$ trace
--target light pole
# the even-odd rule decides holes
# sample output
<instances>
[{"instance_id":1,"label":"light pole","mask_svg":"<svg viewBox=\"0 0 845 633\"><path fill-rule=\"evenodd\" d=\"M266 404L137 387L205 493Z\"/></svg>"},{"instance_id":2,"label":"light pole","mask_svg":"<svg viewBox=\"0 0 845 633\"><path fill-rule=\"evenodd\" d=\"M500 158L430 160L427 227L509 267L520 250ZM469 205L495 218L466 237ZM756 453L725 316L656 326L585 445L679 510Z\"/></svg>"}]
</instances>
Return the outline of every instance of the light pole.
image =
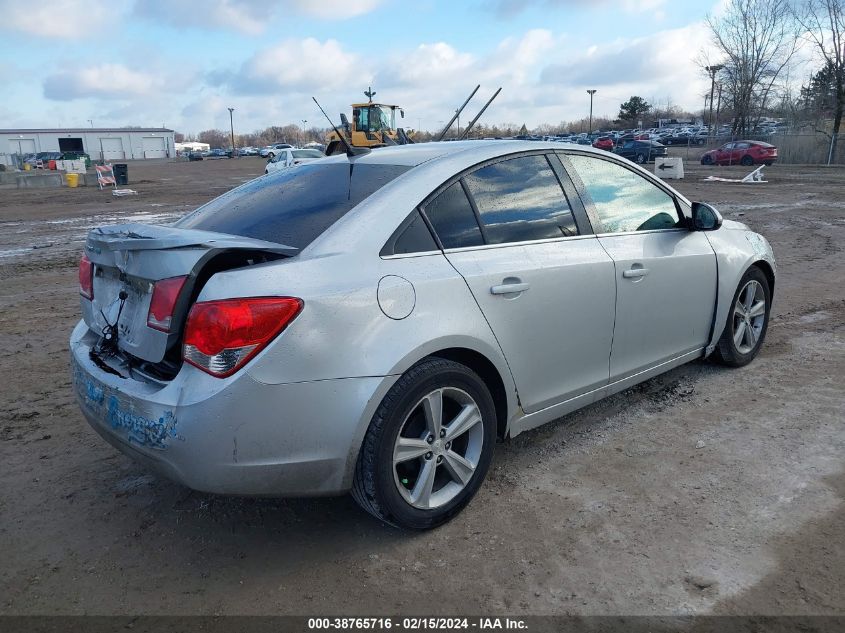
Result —
<instances>
[{"instance_id":1,"label":"light pole","mask_svg":"<svg viewBox=\"0 0 845 633\"><path fill-rule=\"evenodd\" d=\"M232 146L232 152L233 158L236 154L235 147L235 142L233 126L233 114L234 108L229 106L228 110L230 114L230 126Z\"/></svg>"},{"instance_id":2,"label":"light pole","mask_svg":"<svg viewBox=\"0 0 845 633\"><path fill-rule=\"evenodd\" d=\"M302 138L303 140L303 145L304 145L306 137L306 133L305 132L306 128L307 120L303 119L302 121L301 119L303 132Z\"/></svg>"},{"instance_id":3,"label":"light pole","mask_svg":"<svg viewBox=\"0 0 845 633\"><path fill-rule=\"evenodd\" d=\"M94 126L93 124L93 121L94 120L90 119L87 121L90 123L92 130Z\"/></svg>"},{"instance_id":4,"label":"light pole","mask_svg":"<svg viewBox=\"0 0 845 633\"><path fill-rule=\"evenodd\" d=\"M595 89L588 89L587 92L590 96L590 108L589 115L588 136L592 133L592 124L593 102L593 95L598 91Z\"/></svg>"},{"instance_id":5,"label":"light pole","mask_svg":"<svg viewBox=\"0 0 845 633\"><path fill-rule=\"evenodd\" d=\"M715 86L715 76L720 70L724 68L724 64L718 64L716 65L706 66L705 68L711 77L710 107L709 117L709 121L708 125L711 137L714 133L713 124L713 101Z\"/></svg>"}]
</instances>

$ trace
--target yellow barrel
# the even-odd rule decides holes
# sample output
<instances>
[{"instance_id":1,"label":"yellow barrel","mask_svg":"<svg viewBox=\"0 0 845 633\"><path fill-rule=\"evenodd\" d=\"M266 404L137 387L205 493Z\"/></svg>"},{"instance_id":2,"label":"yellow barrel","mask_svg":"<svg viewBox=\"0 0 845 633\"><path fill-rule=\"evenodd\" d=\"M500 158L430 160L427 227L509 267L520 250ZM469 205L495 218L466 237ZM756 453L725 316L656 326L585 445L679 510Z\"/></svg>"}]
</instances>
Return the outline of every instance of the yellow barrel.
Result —
<instances>
[{"instance_id":1,"label":"yellow barrel","mask_svg":"<svg viewBox=\"0 0 845 633\"><path fill-rule=\"evenodd\" d=\"M66 173L66 183L69 188L75 188L78 186L79 174L75 173Z\"/></svg>"},{"instance_id":2,"label":"yellow barrel","mask_svg":"<svg viewBox=\"0 0 845 633\"><path fill-rule=\"evenodd\" d=\"M23 167L24 171L30 171L31 169L31 165L28 163L24 163Z\"/></svg>"}]
</instances>

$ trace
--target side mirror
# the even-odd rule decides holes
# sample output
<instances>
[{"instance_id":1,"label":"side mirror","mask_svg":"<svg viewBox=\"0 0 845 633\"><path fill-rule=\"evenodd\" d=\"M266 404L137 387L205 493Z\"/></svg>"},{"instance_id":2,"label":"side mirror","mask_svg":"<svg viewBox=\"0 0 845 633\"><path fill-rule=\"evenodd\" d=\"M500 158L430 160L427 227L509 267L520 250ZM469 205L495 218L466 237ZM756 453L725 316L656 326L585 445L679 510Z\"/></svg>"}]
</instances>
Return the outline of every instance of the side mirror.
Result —
<instances>
[{"instance_id":1,"label":"side mirror","mask_svg":"<svg viewBox=\"0 0 845 633\"><path fill-rule=\"evenodd\" d=\"M697 202L692 202L692 215L691 230L696 231L711 231L719 229L722 225L723 219L720 213L713 207L707 203Z\"/></svg>"}]
</instances>

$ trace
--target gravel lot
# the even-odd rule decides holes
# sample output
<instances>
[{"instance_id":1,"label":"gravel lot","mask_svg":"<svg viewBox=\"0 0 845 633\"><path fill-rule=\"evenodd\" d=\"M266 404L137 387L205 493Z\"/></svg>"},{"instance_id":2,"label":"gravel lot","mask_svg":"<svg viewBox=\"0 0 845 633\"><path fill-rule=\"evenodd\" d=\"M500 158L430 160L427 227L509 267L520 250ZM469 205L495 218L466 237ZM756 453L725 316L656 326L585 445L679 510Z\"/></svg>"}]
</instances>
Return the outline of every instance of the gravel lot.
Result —
<instances>
[{"instance_id":1,"label":"gravel lot","mask_svg":"<svg viewBox=\"0 0 845 633\"><path fill-rule=\"evenodd\" d=\"M452 523L431 533L408 534L383 526L359 510L350 498L307 500L237 499L198 494L148 473L102 441L85 423L71 394L67 340L79 312L75 267L86 230L95 225L127 220L168 221L264 170L260 158L209 162L129 164L130 186L140 195L120 199L95 189L0 190L0 614L449 614L845 614L845 427L845 256L845 169L777 165L766 170L769 184L749 185L701 182L706 174L740 178L746 168L706 168L687 162L687 178L676 186L690 198L716 203L727 218L742 220L771 240L780 266L772 323L760 357L745 369L727 370L702 361L693 363L497 447L489 478L474 502Z\"/></svg>"}]
</instances>

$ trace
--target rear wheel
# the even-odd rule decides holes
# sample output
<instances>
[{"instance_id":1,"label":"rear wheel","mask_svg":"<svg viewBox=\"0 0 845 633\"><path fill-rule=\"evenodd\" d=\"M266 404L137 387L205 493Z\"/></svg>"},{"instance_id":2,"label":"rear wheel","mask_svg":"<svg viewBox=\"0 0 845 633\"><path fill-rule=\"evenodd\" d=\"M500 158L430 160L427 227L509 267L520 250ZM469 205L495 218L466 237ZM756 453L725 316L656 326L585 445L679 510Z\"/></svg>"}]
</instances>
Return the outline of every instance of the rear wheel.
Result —
<instances>
[{"instance_id":1,"label":"rear wheel","mask_svg":"<svg viewBox=\"0 0 845 633\"><path fill-rule=\"evenodd\" d=\"M638 153L635 158L637 163L640 164L645 164L647 161L647 157L646 155L642 153Z\"/></svg>"},{"instance_id":2,"label":"rear wheel","mask_svg":"<svg viewBox=\"0 0 845 633\"><path fill-rule=\"evenodd\" d=\"M746 155L741 158L740 163L741 165L746 166L751 166L755 163L753 159L750 155Z\"/></svg>"},{"instance_id":3,"label":"rear wheel","mask_svg":"<svg viewBox=\"0 0 845 633\"><path fill-rule=\"evenodd\" d=\"M743 276L737 288L724 330L718 342L716 359L728 366L741 367L751 362L758 353L766 334L770 311L771 293L767 278L759 268L752 266Z\"/></svg>"},{"instance_id":4,"label":"rear wheel","mask_svg":"<svg viewBox=\"0 0 845 633\"><path fill-rule=\"evenodd\" d=\"M496 435L496 420L493 400L484 382L469 367L447 360L433 357L421 362L403 375L387 394L375 414L365 437L357 463L352 495L361 507L385 522L407 529L429 529L445 523L465 507L480 487L490 463Z\"/></svg>"}]
</instances>

